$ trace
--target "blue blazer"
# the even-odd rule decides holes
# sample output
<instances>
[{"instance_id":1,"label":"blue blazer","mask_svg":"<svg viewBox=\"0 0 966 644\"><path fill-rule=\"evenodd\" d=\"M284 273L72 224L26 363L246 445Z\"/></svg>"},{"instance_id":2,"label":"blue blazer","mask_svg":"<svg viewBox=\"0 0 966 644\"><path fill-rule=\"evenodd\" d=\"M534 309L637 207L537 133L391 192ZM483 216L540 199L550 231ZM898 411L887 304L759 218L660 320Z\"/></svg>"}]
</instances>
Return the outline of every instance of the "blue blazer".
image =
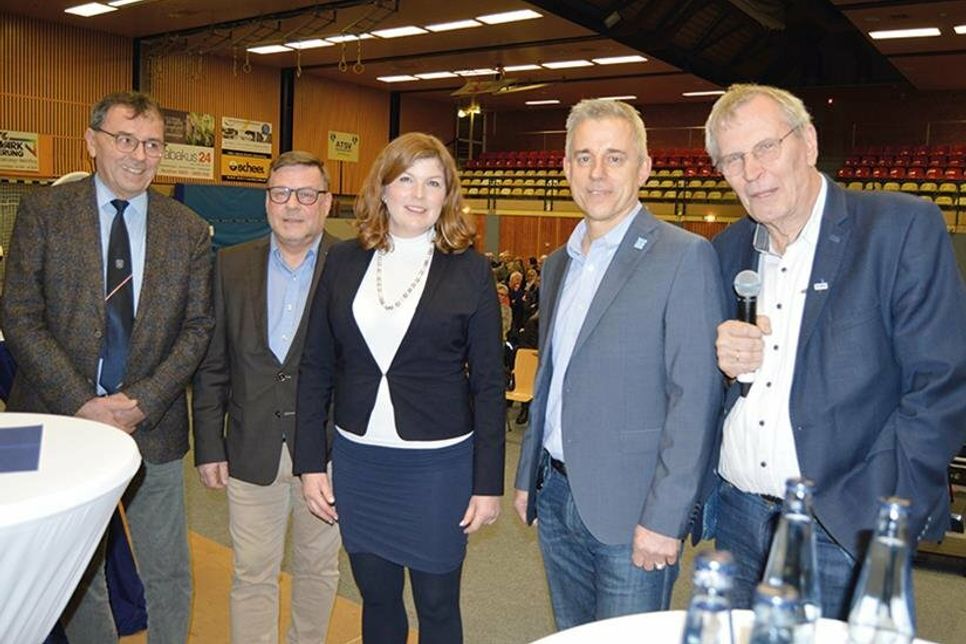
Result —
<instances>
[{"instance_id":1,"label":"blue blazer","mask_svg":"<svg viewBox=\"0 0 966 644\"><path fill-rule=\"evenodd\" d=\"M503 492L505 436L505 389L500 309L491 270L486 259L471 248L463 253L434 253L424 289L411 322L387 373L397 431L404 440L441 440L473 431L474 451L473 495L499 495ZM355 320L351 307L375 251L363 249L354 238L331 247L311 308L298 382L294 472L324 472L326 448L325 428L330 400L334 397L335 425L350 433L365 435L382 375Z\"/></svg>"},{"instance_id":2,"label":"blue blazer","mask_svg":"<svg viewBox=\"0 0 966 644\"><path fill-rule=\"evenodd\" d=\"M715 329L722 319L721 285L714 252L709 241L656 218L642 206L633 218L596 292L581 327L563 379L561 419L562 441L570 488L581 519L597 540L612 545L631 544L636 525L679 539L687 533L702 480L709 470L717 435L722 389L714 352ZM563 367L553 364L553 329L570 261L565 246L548 256L541 279L540 356L529 428L522 442L515 487L528 493L527 522L536 518L536 491L543 447L547 404L554 370Z\"/></svg>"},{"instance_id":3,"label":"blue blazer","mask_svg":"<svg viewBox=\"0 0 966 644\"><path fill-rule=\"evenodd\" d=\"M900 193L846 191L827 178L828 191L798 343L789 410L802 475L816 481L814 508L817 518L843 547L858 556L862 532L874 529L877 498L894 495L911 499L910 538L940 539L949 524L947 467L966 438L966 292L940 211L931 203ZM757 223L747 217L724 230L713 242L719 257L723 281L729 290L738 271L758 268L752 240ZM731 409L740 392L735 383L726 394L725 414ZM728 318L736 318L736 300L730 291Z\"/></svg>"}]
</instances>

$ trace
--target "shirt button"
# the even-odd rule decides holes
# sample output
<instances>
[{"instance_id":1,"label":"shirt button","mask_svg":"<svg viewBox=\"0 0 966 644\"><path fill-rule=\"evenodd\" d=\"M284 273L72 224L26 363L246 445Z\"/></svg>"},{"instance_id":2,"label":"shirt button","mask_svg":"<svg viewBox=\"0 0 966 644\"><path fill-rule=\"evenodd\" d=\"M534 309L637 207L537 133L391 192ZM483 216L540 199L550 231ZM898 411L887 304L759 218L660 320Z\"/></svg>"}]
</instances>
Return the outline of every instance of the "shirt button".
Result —
<instances>
[{"instance_id":1,"label":"shirt button","mask_svg":"<svg viewBox=\"0 0 966 644\"><path fill-rule=\"evenodd\" d=\"M782 309L782 305L783 304L779 303L775 305L777 309Z\"/></svg>"},{"instance_id":2,"label":"shirt button","mask_svg":"<svg viewBox=\"0 0 966 644\"><path fill-rule=\"evenodd\" d=\"M767 383L766 381L766 387L770 387L772 386L772 382L768 381Z\"/></svg>"},{"instance_id":3,"label":"shirt button","mask_svg":"<svg viewBox=\"0 0 966 644\"><path fill-rule=\"evenodd\" d=\"M293 308L294 307L290 304L286 307L288 311L291 311Z\"/></svg>"},{"instance_id":4,"label":"shirt button","mask_svg":"<svg viewBox=\"0 0 966 644\"><path fill-rule=\"evenodd\" d=\"M782 271L783 273L787 271L787 268L786 267L782 267L781 269L781 273Z\"/></svg>"},{"instance_id":5,"label":"shirt button","mask_svg":"<svg viewBox=\"0 0 966 644\"><path fill-rule=\"evenodd\" d=\"M765 425L765 421L763 420L759 420L759 426L763 426Z\"/></svg>"},{"instance_id":6,"label":"shirt button","mask_svg":"<svg viewBox=\"0 0 966 644\"><path fill-rule=\"evenodd\" d=\"M761 467L763 468L767 467L767 465L765 461L762 461L760 464Z\"/></svg>"},{"instance_id":7,"label":"shirt button","mask_svg":"<svg viewBox=\"0 0 966 644\"><path fill-rule=\"evenodd\" d=\"M780 349L779 348L779 345L775 344L774 346L773 344L773 349L776 350Z\"/></svg>"}]
</instances>

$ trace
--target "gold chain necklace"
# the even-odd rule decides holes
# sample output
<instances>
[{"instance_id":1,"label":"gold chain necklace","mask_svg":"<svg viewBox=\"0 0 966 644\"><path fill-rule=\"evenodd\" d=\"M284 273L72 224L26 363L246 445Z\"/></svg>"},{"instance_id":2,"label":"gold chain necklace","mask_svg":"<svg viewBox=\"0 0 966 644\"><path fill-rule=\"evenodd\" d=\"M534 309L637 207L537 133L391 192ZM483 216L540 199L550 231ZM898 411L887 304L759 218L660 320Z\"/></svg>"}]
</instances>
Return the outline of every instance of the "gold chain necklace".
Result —
<instances>
[{"instance_id":1,"label":"gold chain necklace","mask_svg":"<svg viewBox=\"0 0 966 644\"><path fill-rule=\"evenodd\" d=\"M425 273L433 255L434 245L430 244L428 251L417 274L408 287L396 301L391 304L387 304L383 292L382 269L382 258L385 253L381 251L377 251L377 265L376 280L377 294L380 305L387 311L392 311L402 305L402 304L416 288L422 279Z\"/></svg>"}]
</instances>

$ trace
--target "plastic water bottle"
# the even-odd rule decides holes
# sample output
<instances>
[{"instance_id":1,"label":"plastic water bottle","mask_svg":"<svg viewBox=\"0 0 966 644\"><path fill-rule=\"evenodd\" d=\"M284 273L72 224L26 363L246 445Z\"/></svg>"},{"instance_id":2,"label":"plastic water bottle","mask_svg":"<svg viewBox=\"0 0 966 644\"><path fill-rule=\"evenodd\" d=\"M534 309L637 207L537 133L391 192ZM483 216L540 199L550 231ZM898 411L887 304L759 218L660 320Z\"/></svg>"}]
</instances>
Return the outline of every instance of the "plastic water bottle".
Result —
<instances>
[{"instance_id":1,"label":"plastic water bottle","mask_svg":"<svg viewBox=\"0 0 966 644\"><path fill-rule=\"evenodd\" d=\"M800 624L801 606L798 594L794 587L786 584L778 586L761 583L756 590L754 606L754 622L749 644L795 644L796 628Z\"/></svg>"},{"instance_id":2,"label":"plastic water bottle","mask_svg":"<svg viewBox=\"0 0 966 644\"><path fill-rule=\"evenodd\" d=\"M863 565L853 599L849 620L849 642L856 644L907 644L915 637L915 623L912 611L911 556L907 535L909 501L895 496L880 501L875 533Z\"/></svg>"},{"instance_id":3,"label":"plastic water bottle","mask_svg":"<svg viewBox=\"0 0 966 644\"><path fill-rule=\"evenodd\" d=\"M809 479L793 478L787 481L782 513L773 541L762 582L772 586L789 585L798 592L800 612L796 634L797 644L806 644L813 641L816 622L821 616L821 594L817 562L817 551L814 519L812 513L812 500L814 485Z\"/></svg>"},{"instance_id":4,"label":"plastic water bottle","mask_svg":"<svg viewBox=\"0 0 966 644\"><path fill-rule=\"evenodd\" d=\"M731 553L724 551L707 551L699 554L696 559L693 577L693 593L687 612L682 640L682 644L735 644L731 616L731 607L729 593L733 585L735 566Z\"/></svg>"}]
</instances>

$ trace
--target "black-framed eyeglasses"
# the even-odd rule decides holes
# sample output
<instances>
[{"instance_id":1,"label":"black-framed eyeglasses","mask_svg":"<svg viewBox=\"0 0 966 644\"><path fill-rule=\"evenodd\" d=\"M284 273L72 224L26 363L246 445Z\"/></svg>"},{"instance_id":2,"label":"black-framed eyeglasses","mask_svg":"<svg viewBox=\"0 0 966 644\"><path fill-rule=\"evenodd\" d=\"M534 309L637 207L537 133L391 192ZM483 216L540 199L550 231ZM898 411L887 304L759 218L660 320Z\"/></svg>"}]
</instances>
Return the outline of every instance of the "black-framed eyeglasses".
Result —
<instances>
[{"instance_id":1,"label":"black-framed eyeglasses","mask_svg":"<svg viewBox=\"0 0 966 644\"><path fill-rule=\"evenodd\" d=\"M157 139L151 139L141 140L129 134L123 133L113 133L98 127L92 129L97 132L103 133L113 138L115 146L120 152L127 153L132 153L138 149L139 145L143 145L145 155L154 158L159 158L163 156L166 144L162 141Z\"/></svg>"},{"instance_id":2,"label":"black-framed eyeglasses","mask_svg":"<svg viewBox=\"0 0 966 644\"><path fill-rule=\"evenodd\" d=\"M757 143L749 153L761 164L768 164L775 161L780 155L783 141L801 126L793 126L783 137L765 139ZM721 173L727 177L739 174L744 171L746 153L734 153L725 156L718 160L716 166Z\"/></svg>"},{"instance_id":3,"label":"black-framed eyeglasses","mask_svg":"<svg viewBox=\"0 0 966 644\"><path fill-rule=\"evenodd\" d=\"M300 204L308 206L316 203L321 195L329 193L327 190L318 190L310 187L294 188L279 186L266 187L270 199L273 203L280 204L286 204L293 193Z\"/></svg>"}]
</instances>

